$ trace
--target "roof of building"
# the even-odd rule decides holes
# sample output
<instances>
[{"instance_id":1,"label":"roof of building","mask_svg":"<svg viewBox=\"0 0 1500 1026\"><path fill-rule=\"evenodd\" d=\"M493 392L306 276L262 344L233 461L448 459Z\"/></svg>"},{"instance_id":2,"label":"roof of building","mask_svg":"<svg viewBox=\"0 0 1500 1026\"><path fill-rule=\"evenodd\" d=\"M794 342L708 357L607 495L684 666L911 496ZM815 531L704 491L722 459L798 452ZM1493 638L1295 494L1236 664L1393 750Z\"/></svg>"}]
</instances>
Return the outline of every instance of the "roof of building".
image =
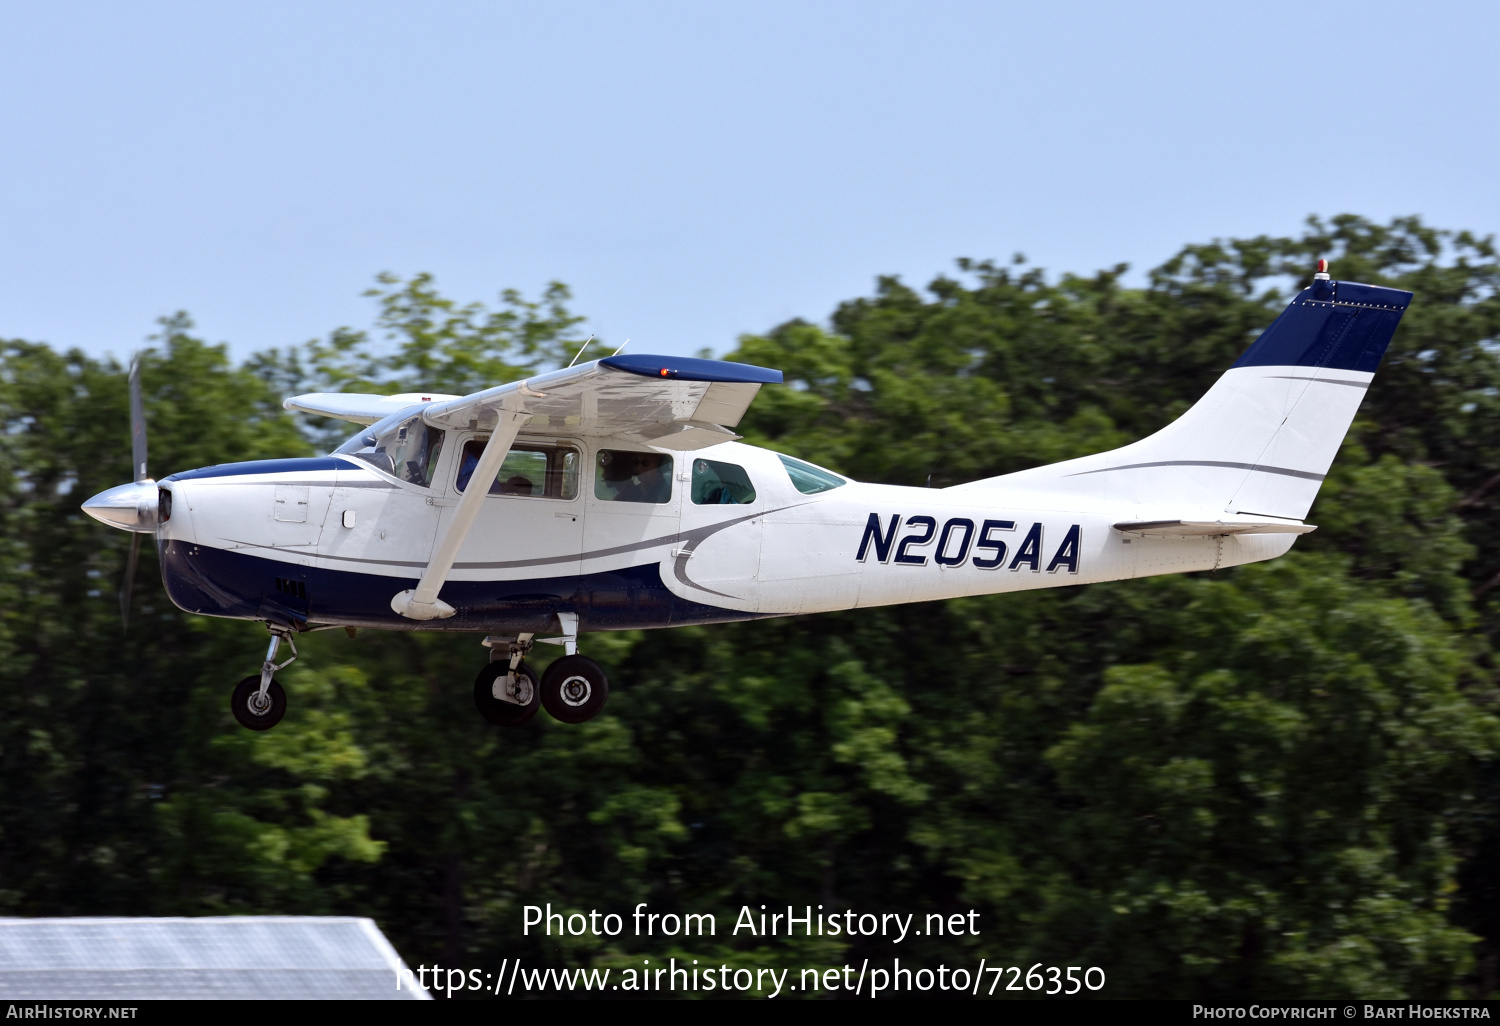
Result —
<instances>
[{"instance_id":1,"label":"roof of building","mask_svg":"<svg viewBox=\"0 0 1500 1026\"><path fill-rule=\"evenodd\" d=\"M193 918L69 918L35 919L0 918L0 999L169 999L242 998L425 999L431 996L413 985L402 960L371 919L350 917L232 916Z\"/></svg>"}]
</instances>

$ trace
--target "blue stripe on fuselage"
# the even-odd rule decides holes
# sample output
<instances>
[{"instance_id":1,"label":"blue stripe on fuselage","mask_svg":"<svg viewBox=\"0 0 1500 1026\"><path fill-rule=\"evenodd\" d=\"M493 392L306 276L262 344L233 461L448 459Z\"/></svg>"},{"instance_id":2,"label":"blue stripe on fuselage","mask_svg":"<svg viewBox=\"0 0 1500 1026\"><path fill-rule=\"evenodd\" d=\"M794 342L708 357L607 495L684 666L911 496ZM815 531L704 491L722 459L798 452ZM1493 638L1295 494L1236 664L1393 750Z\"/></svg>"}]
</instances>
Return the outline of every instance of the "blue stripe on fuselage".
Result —
<instances>
[{"instance_id":1,"label":"blue stripe on fuselage","mask_svg":"<svg viewBox=\"0 0 1500 1026\"><path fill-rule=\"evenodd\" d=\"M265 620L300 626L312 623L391 629L421 629L500 633L558 631L555 612L577 612L581 631L635 629L754 619L758 616L680 599L663 585L657 563L598 573L508 581L448 581L440 596L459 611L451 618L418 622L401 617L390 608L391 596L417 585L417 578L402 578L313 567L173 540L157 543L165 587L173 602L185 611L224 617ZM294 596L277 587L277 579L302 582L307 597Z\"/></svg>"},{"instance_id":2,"label":"blue stripe on fuselage","mask_svg":"<svg viewBox=\"0 0 1500 1026\"><path fill-rule=\"evenodd\" d=\"M163 479L163 484L174 481L224 477L260 475L288 472L302 472L349 469L357 465L335 457L316 457L312 458L294 458L250 461L216 465L178 473Z\"/></svg>"}]
</instances>

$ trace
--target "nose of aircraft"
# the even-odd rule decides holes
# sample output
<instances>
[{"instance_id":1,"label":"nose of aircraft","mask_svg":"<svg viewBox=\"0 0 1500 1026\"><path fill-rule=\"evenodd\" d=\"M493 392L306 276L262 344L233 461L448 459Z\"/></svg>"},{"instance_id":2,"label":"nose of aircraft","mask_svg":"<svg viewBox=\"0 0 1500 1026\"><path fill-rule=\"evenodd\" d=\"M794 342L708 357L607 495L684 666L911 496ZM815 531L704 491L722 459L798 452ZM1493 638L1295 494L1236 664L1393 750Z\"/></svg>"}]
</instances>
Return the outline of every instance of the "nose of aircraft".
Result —
<instances>
[{"instance_id":1,"label":"nose of aircraft","mask_svg":"<svg viewBox=\"0 0 1500 1026\"><path fill-rule=\"evenodd\" d=\"M82 504L83 511L100 522L119 529L140 533L153 533L157 527L158 489L155 481L148 479L115 487L97 494Z\"/></svg>"}]
</instances>

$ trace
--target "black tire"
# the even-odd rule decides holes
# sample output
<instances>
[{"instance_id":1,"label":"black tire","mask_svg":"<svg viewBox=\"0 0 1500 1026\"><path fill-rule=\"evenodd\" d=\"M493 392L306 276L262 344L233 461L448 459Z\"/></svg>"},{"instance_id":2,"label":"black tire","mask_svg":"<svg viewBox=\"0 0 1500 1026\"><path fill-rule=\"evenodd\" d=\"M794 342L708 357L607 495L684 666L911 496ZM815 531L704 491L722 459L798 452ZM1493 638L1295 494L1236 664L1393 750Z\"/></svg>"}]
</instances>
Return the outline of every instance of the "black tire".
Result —
<instances>
[{"instance_id":1,"label":"black tire","mask_svg":"<svg viewBox=\"0 0 1500 1026\"><path fill-rule=\"evenodd\" d=\"M257 731L265 731L278 724L286 713L287 699L282 686L273 679L267 688L268 709L257 711L251 700L259 694L261 678L258 673L244 679L234 688L231 698L231 710L238 723L245 728Z\"/></svg>"},{"instance_id":2,"label":"black tire","mask_svg":"<svg viewBox=\"0 0 1500 1026\"><path fill-rule=\"evenodd\" d=\"M534 717L540 704L540 688L534 671L523 662L518 666L516 685L523 693L521 697L526 697L525 692L529 689L529 697L525 705L500 700L494 696L493 689L497 681L502 681L509 669L508 660L498 660L485 664L476 677L474 688L474 699L476 707L482 716L493 724L510 727L523 725Z\"/></svg>"},{"instance_id":3,"label":"black tire","mask_svg":"<svg viewBox=\"0 0 1500 1026\"><path fill-rule=\"evenodd\" d=\"M544 672L540 691L542 705L552 717L564 723L577 724L589 720L602 710L608 698L609 686L605 673L597 663L581 654L558 658Z\"/></svg>"}]
</instances>

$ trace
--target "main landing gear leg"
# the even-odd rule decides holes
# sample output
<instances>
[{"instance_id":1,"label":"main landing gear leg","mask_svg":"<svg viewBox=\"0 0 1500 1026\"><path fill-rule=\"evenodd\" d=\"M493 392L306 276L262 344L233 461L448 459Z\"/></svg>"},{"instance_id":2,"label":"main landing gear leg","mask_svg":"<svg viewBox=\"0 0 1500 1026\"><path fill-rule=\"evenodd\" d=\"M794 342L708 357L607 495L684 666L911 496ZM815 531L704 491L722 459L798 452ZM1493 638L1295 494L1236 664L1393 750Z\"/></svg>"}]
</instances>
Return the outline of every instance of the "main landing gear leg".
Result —
<instances>
[{"instance_id":1,"label":"main landing gear leg","mask_svg":"<svg viewBox=\"0 0 1500 1026\"><path fill-rule=\"evenodd\" d=\"M540 691L535 673L523 661L532 648L532 634L522 634L514 639L497 636L486 637L482 643L490 650L490 662L479 672L474 684L474 700L479 713L490 722L502 726L519 726L533 718L539 705Z\"/></svg>"},{"instance_id":2,"label":"main landing gear leg","mask_svg":"<svg viewBox=\"0 0 1500 1026\"><path fill-rule=\"evenodd\" d=\"M566 723L582 723L594 717L605 706L609 691L607 676L597 662L577 653L578 619L577 613L558 613L558 619L564 635L559 638L540 639L546 642L563 646L566 654L552 663L543 674L541 685L541 704L554 718Z\"/></svg>"},{"instance_id":3,"label":"main landing gear leg","mask_svg":"<svg viewBox=\"0 0 1500 1026\"><path fill-rule=\"evenodd\" d=\"M238 723L249 729L263 731L275 726L284 716L287 703L285 693L280 684L273 679L276 672L291 664L298 656L291 630L284 627L267 624L272 636L259 674L247 677L236 686L231 697L231 709ZM284 639L291 649L292 657L279 664L275 662L280 644Z\"/></svg>"}]
</instances>

